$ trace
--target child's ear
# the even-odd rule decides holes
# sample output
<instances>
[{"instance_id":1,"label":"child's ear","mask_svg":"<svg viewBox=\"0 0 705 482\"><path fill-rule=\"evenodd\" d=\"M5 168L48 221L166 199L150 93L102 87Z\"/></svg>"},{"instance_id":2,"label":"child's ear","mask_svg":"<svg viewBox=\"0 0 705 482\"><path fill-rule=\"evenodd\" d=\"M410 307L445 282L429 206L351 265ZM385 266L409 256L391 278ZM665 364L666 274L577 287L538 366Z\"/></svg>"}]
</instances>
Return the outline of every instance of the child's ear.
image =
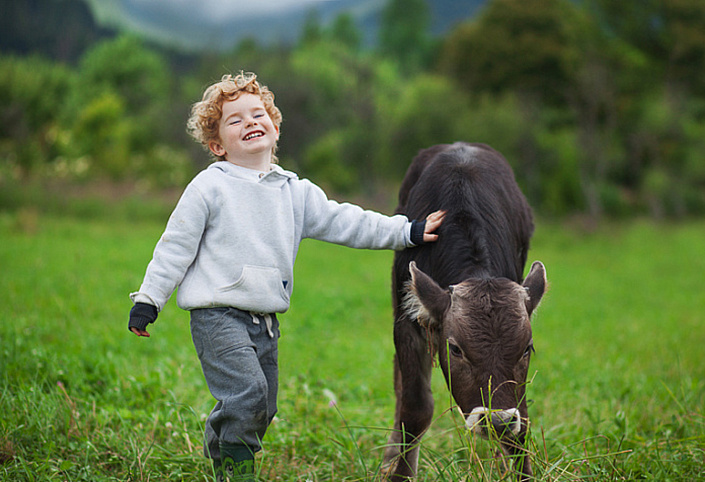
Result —
<instances>
[{"instance_id":1,"label":"child's ear","mask_svg":"<svg viewBox=\"0 0 705 482\"><path fill-rule=\"evenodd\" d=\"M222 145L219 143L215 141L211 141L207 144L211 152L215 155L221 157L219 156L223 156L227 153L226 152Z\"/></svg>"}]
</instances>

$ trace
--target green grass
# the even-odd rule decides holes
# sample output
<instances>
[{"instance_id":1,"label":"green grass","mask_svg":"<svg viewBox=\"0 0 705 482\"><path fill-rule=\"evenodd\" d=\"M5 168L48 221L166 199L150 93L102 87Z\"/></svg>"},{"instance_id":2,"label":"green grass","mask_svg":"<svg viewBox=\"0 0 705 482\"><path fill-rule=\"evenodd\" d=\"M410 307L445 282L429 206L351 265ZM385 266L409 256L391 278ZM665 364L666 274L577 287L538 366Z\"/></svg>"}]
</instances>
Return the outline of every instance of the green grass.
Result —
<instances>
[{"instance_id":1,"label":"green grass","mask_svg":"<svg viewBox=\"0 0 705 482\"><path fill-rule=\"evenodd\" d=\"M30 210L0 215L0 481L118 481L209 480L209 465L200 452L203 421L213 402L207 390L189 334L188 315L170 302L145 340L127 333L128 293L137 288L165 222L46 217ZM705 221L658 225L639 221L605 225L590 233L540 222L529 258L544 261L551 286L533 322L536 352L531 367L532 460L538 480L705 480L705 348L705 296L701 293L705 270ZM259 459L261 480L359 481L376 479L393 412L391 311L389 282L392 253L360 251L308 241L300 249L292 309L281 317L279 414L268 433ZM488 443L468 436L461 428L438 368L434 375L436 417L423 442L419 481L512 480Z\"/></svg>"}]
</instances>

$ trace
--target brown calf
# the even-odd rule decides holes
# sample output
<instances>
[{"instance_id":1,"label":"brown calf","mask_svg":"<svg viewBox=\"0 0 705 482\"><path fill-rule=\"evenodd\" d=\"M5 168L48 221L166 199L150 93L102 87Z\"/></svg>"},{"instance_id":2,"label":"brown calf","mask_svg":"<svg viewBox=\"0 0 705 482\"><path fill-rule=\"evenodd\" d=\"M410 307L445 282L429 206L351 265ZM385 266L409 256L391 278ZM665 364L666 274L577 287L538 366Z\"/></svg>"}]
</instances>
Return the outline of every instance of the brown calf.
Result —
<instances>
[{"instance_id":1,"label":"brown calf","mask_svg":"<svg viewBox=\"0 0 705 482\"><path fill-rule=\"evenodd\" d=\"M421 152L413 161L402 184L398 212L417 219L439 209L447 211L437 242L396 253L393 271L396 411L394 428L385 452L384 464L392 480L404 480L416 474L420 439L433 418L433 399L430 386L432 361L436 355L455 401L466 418L467 429L486 437L498 437L506 453L513 456L520 479L532 476L531 464L523 449L528 424L525 385L533 344L530 316L539 303L546 288L545 268L540 262L535 262L524 281L522 277L533 226L531 211L514 178L511 168L499 153L484 145L458 143L436 146Z\"/></svg>"}]
</instances>

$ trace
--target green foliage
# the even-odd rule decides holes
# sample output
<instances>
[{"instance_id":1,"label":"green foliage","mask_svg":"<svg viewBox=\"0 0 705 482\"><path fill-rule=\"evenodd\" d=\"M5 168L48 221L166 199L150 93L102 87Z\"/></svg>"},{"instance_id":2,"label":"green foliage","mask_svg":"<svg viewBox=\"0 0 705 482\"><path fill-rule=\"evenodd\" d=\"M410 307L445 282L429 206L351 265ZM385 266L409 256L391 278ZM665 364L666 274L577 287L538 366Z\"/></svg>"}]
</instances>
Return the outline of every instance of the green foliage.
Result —
<instances>
[{"instance_id":1,"label":"green foliage","mask_svg":"<svg viewBox=\"0 0 705 482\"><path fill-rule=\"evenodd\" d=\"M676 83L687 90L701 96L705 94L705 83L703 74L705 67L705 32L702 27L705 22L705 6L700 0L626 0L618 2L607 0L593 0L590 4L598 17L610 30L613 34L622 39L644 54L650 63L650 77L648 81L655 86L661 85L664 81Z\"/></svg>"},{"instance_id":2,"label":"green foliage","mask_svg":"<svg viewBox=\"0 0 705 482\"><path fill-rule=\"evenodd\" d=\"M364 55L342 44L322 41L308 44L294 52L291 58L291 68L299 83L297 94L305 100L296 106L303 111L294 113L309 127L304 135L309 136L300 163L303 173L317 177L320 169L321 181L324 185L345 191L357 190L379 172L372 163L377 149L376 127L379 120L376 115L374 92L378 85L376 81L379 68L371 57ZM328 160L321 156L331 156ZM298 122L294 129L300 128Z\"/></svg>"},{"instance_id":3,"label":"green foliage","mask_svg":"<svg viewBox=\"0 0 705 482\"><path fill-rule=\"evenodd\" d=\"M696 142L688 133L698 131L702 116L700 99L693 103L694 83L680 78L701 79L702 61L689 62L687 74L678 73L674 38L698 38L693 25L703 25L700 3L688 2L585 2L581 5L561 0L539 0L528 2L495 0L474 20L462 24L446 38L439 64L441 71L457 79L462 89L472 93L489 91L496 100L510 93L518 97L518 115L528 126L520 137L515 169L532 203L546 213L586 212L595 219L603 215L649 212L655 216L681 216L703 212L700 179L684 175L684 163ZM693 59L698 59L698 50L690 50ZM514 151L505 151L510 159ZM682 16L689 11L687 22Z\"/></svg>"},{"instance_id":4,"label":"green foliage","mask_svg":"<svg viewBox=\"0 0 705 482\"><path fill-rule=\"evenodd\" d=\"M156 143L163 142L169 122L164 117L168 114L167 105L172 89L172 84L165 61L162 57L144 47L138 39L128 36L122 36L115 39L98 44L85 55L81 63L79 84L73 93L71 114L75 121L74 128L84 153L92 157L99 170L113 177L121 177L129 173L131 168L130 156L147 151ZM110 132L86 132L86 125L97 131L110 130Z\"/></svg>"},{"instance_id":5,"label":"green foliage","mask_svg":"<svg viewBox=\"0 0 705 482\"><path fill-rule=\"evenodd\" d=\"M316 43L322 40L324 35L323 29L320 18L316 10L311 10L307 15L302 30L300 38L300 42L302 45Z\"/></svg>"},{"instance_id":6,"label":"green foliage","mask_svg":"<svg viewBox=\"0 0 705 482\"><path fill-rule=\"evenodd\" d=\"M317 182L327 190L340 193L350 193L358 187L357 176L355 172L351 167L347 167L342 161L346 156L347 149L351 147L350 136L346 136L344 131L333 131L319 139L303 154L306 160L305 168L316 175Z\"/></svg>"},{"instance_id":7,"label":"green foliage","mask_svg":"<svg viewBox=\"0 0 705 482\"><path fill-rule=\"evenodd\" d=\"M335 20L331 28L331 41L342 45L349 49L354 51L359 49L361 44L361 34L355 25L353 17L349 14L340 14Z\"/></svg>"},{"instance_id":8,"label":"green foliage","mask_svg":"<svg viewBox=\"0 0 705 482\"><path fill-rule=\"evenodd\" d=\"M481 95L473 96L469 99L465 115L461 120L457 134L458 139L470 139L474 141L487 144L499 151L505 156L517 173L521 172L521 162L522 158L521 143L523 138L529 135L532 125L523 121L520 102L514 94L507 94L502 96ZM526 178L519 175L518 182L523 182ZM464 97L461 92L459 99ZM457 89L454 95L458 94Z\"/></svg>"},{"instance_id":9,"label":"green foliage","mask_svg":"<svg viewBox=\"0 0 705 482\"><path fill-rule=\"evenodd\" d=\"M0 47L5 52L15 52L21 55L32 53L54 58L64 62L74 62L84 50L101 38L113 34L95 24L88 2L81 0L34 0L30 2L22 0L5 0L0 18Z\"/></svg>"},{"instance_id":10,"label":"green foliage","mask_svg":"<svg viewBox=\"0 0 705 482\"><path fill-rule=\"evenodd\" d=\"M26 58L0 57L0 122L2 126L0 137L0 182L12 182L16 179L57 177L78 180L100 177L116 179L146 175L155 186L183 185L194 172L192 162L184 162L185 151L165 145L167 129L172 123L167 102L173 89L165 61L158 55L141 46L139 41L130 37L120 37L115 40L99 43L85 55L78 71L37 57ZM166 152L174 159L164 159Z\"/></svg>"},{"instance_id":11,"label":"green foliage","mask_svg":"<svg viewBox=\"0 0 705 482\"><path fill-rule=\"evenodd\" d=\"M58 155L59 137L62 129L58 119L66 97L73 87L75 80L75 74L64 66L36 57L21 58L13 57L0 57L0 158L4 164L18 167L23 177L43 169Z\"/></svg>"},{"instance_id":12,"label":"green foliage","mask_svg":"<svg viewBox=\"0 0 705 482\"><path fill-rule=\"evenodd\" d=\"M141 41L134 37L123 35L112 40L101 42L87 52L81 61L80 70L79 90L75 93L78 97L77 102L89 100L111 92L123 99L128 113L135 116L147 115L150 111L163 107L169 96L171 84L167 66L163 58L154 52L144 47Z\"/></svg>"},{"instance_id":13,"label":"green foliage","mask_svg":"<svg viewBox=\"0 0 705 482\"><path fill-rule=\"evenodd\" d=\"M514 91L537 96L547 100L560 101L566 93L579 57L574 30L576 22L576 9L566 0L495 0L488 3L486 8L474 22L462 24L446 38L440 62L442 70L453 77L469 91L496 92Z\"/></svg>"},{"instance_id":14,"label":"green foliage","mask_svg":"<svg viewBox=\"0 0 705 482\"><path fill-rule=\"evenodd\" d=\"M580 180L581 162L581 155L574 131L565 129L539 132L537 138L539 149L545 153L542 158L542 204L538 207L540 211L556 215L565 215L581 208L583 187Z\"/></svg>"},{"instance_id":15,"label":"green foliage","mask_svg":"<svg viewBox=\"0 0 705 482\"><path fill-rule=\"evenodd\" d=\"M704 120L700 119L695 108L661 94L654 94L643 100L639 106L642 122L633 129L634 146L643 169L640 173L643 177L640 185L645 200L652 215L656 217L673 216L682 216L689 212L702 210L704 200L702 190L705 185L702 169L697 166L702 164L693 160L690 153L701 148Z\"/></svg>"},{"instance_id":16,"label":"green foliage","mask_svg":"<svg viewBox=\"0 0 705 482\"><path fill-rule=\"evenodd\" d=\"M394 197L388 186L397 185L417 150L438 143L460 141L488 143L506 156L533 207L548 215L585 214L593 218L647 214L656 217L686 217L705 213L705 176L701 160L705 127L705 4L698 0L646 1L490 0L476 17L460 23L445 38L430 38L427 1L388 1L382 16L377 47L364 46L351 14L343 14L327 24L311 12L297 45L262 45L248 39L229 52L205 52L197 57L159 50L128 34L92 44L73 67L36 57L19 58L0 54L0 185L46 179L82 182L105 178L156 187L182 186L208 162L208 155L187 137L184 126L190 104L200 99L204 87L227 73L252 70L275 92L284 117L279 154L282 164L336 192Z\"/></svg>"},{"instance_id":17,"label":"green foliage","mask_svg":"<svg viewBox=\"0 0 705 482\"><path fill-rule=\"evenodd\" d=\"M683 85L687 89L701 96L705 94L705 32L702 27L705 23L705 3L695 0L678 0L676 1L664 1L661 6L663 18L665 22L663 35L665 47L669 80Z\"/></svg>"},{"instance_id":18,"label":"green foliage","mask_svg":"<svg viewBox=\"0 0 705 482\"><path fill-rule=\"evenodd\" d=\"M380 51L385 56L399 63L403 72L407 73L415 73L427 65L427 57L430 52L431 43L429 35L429 10L426 0L388 0L382 14L379 36Z\"/></svg>"},{"instance_id":19,"label":"green foliage","mask_svg":"<svg viewBox=\"0 0 705 482\"><path fill-rule=\"evenodd\" d=\"M414 156L422 149L437 143L451 143L457 140L468 138L459 129L470 113L466 96L444 77L425 75L415 77L397 90L396 94L385 99L385 103L380 106L381 127L380 138L383 145L383 157L387 159L388 173L400 179Z\"/></svg>"},{"instance_id":20,"label":"green foliage","mask_svg":"<svg viewBox=\"0 0 705 482\"><path fill-rule=\"evenodd\" d=\"M153 337L141 340L127 332L128 293L137 287L168 213L150 220L104 214L88 222L69 217L0 212L0 265L0 314L10 322L0 324L0 479L25 481L210 480L210 466L200 453L204 418L213 406L190 340L187 315L170 302L151 329ZM528 388L531 422L530 450L537 480L552 481L642 479L699 480L705 460L705 374L700 354L704 342L700 315L705 307L698 285L703 271L705 225L701 221L677 224L614 223L589 232L539 222L530 257L545 262L551 287L533 321L535 349ZM290 311L281 317L279 414L267 433L258 462L261 480L379 480L382 451L393 420L392 335L389 278L391 252L358 251L311 241L303 243L296 268L297 286ZM420 481L482 481L511 479L493 445L466 434L439 369L432 374L437 413L421 447Z\"/></svg>"},{"instance_id":21,"label":"green foliage","mask_svg":"<svg viewBox=\"0 0 705 482\"><path fill-rule=\"evenodd\" d=\"M99 165L94 168L100 173L106 173L114 178L119 178L128 172L132 145L131 132L131 125L125 115L125 105L122 98L107 90L100 96L89 101L76 118L73 131L73 136L78 152L93 159L98 159Z\"/></svg>"}]
</instances>

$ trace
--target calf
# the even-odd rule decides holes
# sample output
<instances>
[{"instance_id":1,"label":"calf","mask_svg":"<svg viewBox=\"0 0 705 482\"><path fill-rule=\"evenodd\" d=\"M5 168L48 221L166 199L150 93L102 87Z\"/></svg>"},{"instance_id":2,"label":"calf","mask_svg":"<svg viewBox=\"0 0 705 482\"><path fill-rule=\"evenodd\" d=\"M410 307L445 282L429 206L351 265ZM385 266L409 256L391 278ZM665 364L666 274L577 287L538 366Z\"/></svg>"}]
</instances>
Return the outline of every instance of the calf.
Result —
<instances>
[{"instance_id":1,"label":"calf","mask_svg":"<svg viewBox=\"0 0 705 482\"><path fill-rule=\"evenodd\" d=\"M437 356L448 386L466 421L467 428L483 436L498 438L505 452L513 457L520 479L532 476L530 461L523 450L528 424L525 385L533 345L530 316L539 303L546 288L545 268L540 262L535 262L525 280L523 274L533 227L531 209L516 183L512 170L501 154L485 145L458 143L435 146L420 152L411 164L400 189L398 212L419 220L438 209L447 211L437 242L398 252L394 259L393 276L396 410L394 428L385 452L384 465L392 480L404 480L416 474L420 439L432 420L434 403L430 384L433 357Z\"/></svg>"}]
</instances>

